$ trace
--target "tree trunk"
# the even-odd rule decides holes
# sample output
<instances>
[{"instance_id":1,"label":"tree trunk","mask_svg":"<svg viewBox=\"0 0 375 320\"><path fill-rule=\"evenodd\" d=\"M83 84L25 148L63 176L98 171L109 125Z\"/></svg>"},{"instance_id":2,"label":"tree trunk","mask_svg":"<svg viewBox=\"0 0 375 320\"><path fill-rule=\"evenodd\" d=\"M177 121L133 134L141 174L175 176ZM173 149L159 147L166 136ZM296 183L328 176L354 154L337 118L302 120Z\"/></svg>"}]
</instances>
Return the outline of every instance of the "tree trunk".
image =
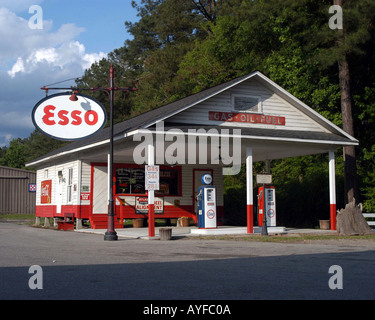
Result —
<instances>
[{"instance_id":1,"label":"tree trunk","mask_svg":"<svg viewBox=\"0 0 375 320\"><path fill-rule=\"evenodd\" d=\"M352 104L350 82L350 75L349 64L345 53L343 56L338 59L339 79L339 84L341 95L341 106L343 126L343 130L352 136L354 136L354 129L352 113ZM351 203L354 198L357 202L357 205L360 201L360 196L356 171L356 160L355 147L353 146L343 147L344 167L345 193L345 203ZM342 45L344 38L344 33L343 29L338 29L339 36L338 41L338 46ZM337 5L342 6L344 0L334 0L334 4Z\"/></svg>"},{"instance_id":2,"label":"tree trunk","mask_svg":"<svg viewBox=\"0 0 375 320\"><path fill-rule=\"evenodd\" d=\"M349 65L345 56L338 62L339 72L339 80L341 95L341 106L343 126L344 131L354 137L354 130L352 114L352 108L350 84L350 80ZM358 181L356 171L356 161L355 146L348 146L343 148L344 166L345 190L345 203L349 203L356 199L358 205L360 201L360 197L358 185Z\"/></svg>"},{"instance_id":3,"label":"tree trunk","mask_svg":"<svg viewBox=\"0 0 375 320\"><path fill-rule=\"evenodd\" d=\"M362 214L361 205L357 206L355 204L355 200L354 200L346 205L345 209L341 209L337 216L337 230L340 235L373 235L374 233L366 221Z\"/></svg>"}]
</instances>

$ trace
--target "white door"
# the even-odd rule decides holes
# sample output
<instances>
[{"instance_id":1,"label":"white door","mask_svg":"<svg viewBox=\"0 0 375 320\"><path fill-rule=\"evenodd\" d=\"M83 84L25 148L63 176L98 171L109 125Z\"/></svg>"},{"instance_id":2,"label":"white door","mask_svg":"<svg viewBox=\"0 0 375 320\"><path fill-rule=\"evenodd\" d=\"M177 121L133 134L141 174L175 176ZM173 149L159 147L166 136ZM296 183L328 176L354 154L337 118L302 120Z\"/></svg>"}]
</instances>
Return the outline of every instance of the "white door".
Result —
<instances>
[{"instance_id":1,"label":"white door","mask_svg":"<svg viewBox=\"0 0 375 320\"><path fill-rule=\"evenodd\" d=\"M93 191L93 214L102 214L108 212L108 185L107 170L107 166L95 166L94 168L93 187L92 185Z\"/></svg>"},{"instance_id":2,"label":"white door","mask_svg":"<svg viewBox=\"0 0 375 320\"><path fill-rule=\"evenodd\" d=\"M63 193L63 179L59 178L57 178L56 198L56 213L58 214L62 213L61 212Z\"/></svg>"}]
</instances>

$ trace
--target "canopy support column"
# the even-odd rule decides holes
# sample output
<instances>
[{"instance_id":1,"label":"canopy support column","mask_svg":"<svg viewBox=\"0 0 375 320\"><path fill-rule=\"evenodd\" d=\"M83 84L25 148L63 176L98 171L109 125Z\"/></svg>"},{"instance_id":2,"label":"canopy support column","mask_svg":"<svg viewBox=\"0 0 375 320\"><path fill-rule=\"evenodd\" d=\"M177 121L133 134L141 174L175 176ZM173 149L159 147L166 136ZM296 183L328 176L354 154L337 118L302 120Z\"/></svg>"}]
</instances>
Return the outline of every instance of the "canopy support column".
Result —
<instances>
[{"instance_id":1,"label":"canopy support column","mask_svg":"<svg viewBox=\"0 0 375 320\"><path fill-rule=\"evenodd\" d=\"M329 185L330 205L330 218L331 230L336 230L336 194L335 173L335 152L333 151L329 151Z\"/></svg>"},{"instance_id":2,"label":"canopy support column","mask_svg":"<svg viewBox=\"0 0 375 320\"><path fill-rule=\"evenodd\" d=\"M253 163L252 148L247 146L246 151L246 181L247 203L247 233L253 233Z\"/></svg>"}]
</instances>

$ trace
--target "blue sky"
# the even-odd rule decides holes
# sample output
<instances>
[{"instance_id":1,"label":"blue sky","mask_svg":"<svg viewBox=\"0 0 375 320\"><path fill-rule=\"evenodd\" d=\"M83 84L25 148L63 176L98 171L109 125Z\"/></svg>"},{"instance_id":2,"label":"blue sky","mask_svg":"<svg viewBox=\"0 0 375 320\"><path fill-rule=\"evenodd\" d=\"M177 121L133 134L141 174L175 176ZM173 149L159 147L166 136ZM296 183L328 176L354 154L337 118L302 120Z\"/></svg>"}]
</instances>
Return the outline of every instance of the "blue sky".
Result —
<instances>
[{"instance_id":1,"label":"blue sky","mask_svg":"<svg viewBox=\"0 0 375 320\"><path fill-rule=\"evenodd\" d=\"M34 129L31 119L31 112L34 106L44 95L44 91L39 89L44 85L81 76L86 68L94 62L99 60L115 49L123 46L125 40L131 38L124 26L125 21L138 22L137 12L131 5L131 0L0 0L0 84L0 147L8 145L11 139L28 137ZM37 12L29 13L29 8L33 5L38 5L42 9L43 29L31 29L28 22ZM72 83L68 82L63 85L69 87Z\"/></svg>"}]
</instances>

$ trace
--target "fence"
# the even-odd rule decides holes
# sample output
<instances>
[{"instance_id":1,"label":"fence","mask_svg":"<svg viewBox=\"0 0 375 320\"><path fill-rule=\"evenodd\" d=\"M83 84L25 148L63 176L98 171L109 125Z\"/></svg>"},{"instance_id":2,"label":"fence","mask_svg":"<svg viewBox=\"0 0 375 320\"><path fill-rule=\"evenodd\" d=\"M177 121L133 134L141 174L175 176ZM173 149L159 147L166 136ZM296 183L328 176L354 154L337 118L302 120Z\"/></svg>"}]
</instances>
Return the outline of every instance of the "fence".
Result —
<instances>
[{"instance_id":1,"label":"fence","mask_svg":"<svg viewBox=\"0 0 375 320\"><path fill-rule=\"evenodd\" d=\"M375 213L363 213L363 217L367 220L366 221L370 227L375 228L375 222L374 220L370 220L370 221L365 218L375 218Z\"/></svg>"},{"instance_id":2,"label":"fence","mask_svg":"<svg viewBox=\"0 0 375 320\"><path fill-rule=\"evenodd\" d=\"M7 214L35 214L35 208L36 196L35 191L36 173L31 171L24 170L0 166L0 213Z\"/></svg>"}]
</instances>

